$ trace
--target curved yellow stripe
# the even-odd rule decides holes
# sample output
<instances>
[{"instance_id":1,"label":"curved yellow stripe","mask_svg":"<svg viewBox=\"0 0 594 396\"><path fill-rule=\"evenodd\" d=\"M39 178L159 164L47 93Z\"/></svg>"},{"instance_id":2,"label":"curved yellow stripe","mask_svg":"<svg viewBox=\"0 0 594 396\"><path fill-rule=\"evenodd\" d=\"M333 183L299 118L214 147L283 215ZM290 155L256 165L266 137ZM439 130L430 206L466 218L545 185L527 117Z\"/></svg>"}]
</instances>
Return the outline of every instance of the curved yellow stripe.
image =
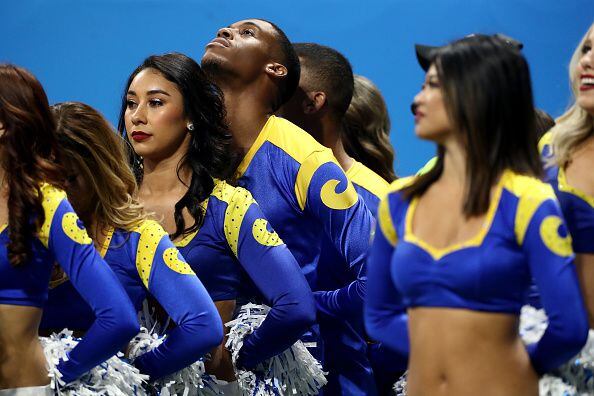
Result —
<instances>
[{"instance_id":1,"label":"curved yellow stripe","mask_svg":"<svg viewBox=\"0 0 594 396\"><path fill-rule=\"evenodd\" d=\"M310 184L314 174L323 164L330 162L336 163L336 161L329 149L323 149L325 150L315 152L309 155L300 166L295 183L295 192L298 203L301 210L304 210L306 205L307 195Z\"/></svg>"},{"instance_id":2,"label":"curved yellow stripe","mask_svg":"<svg viewBox=\"0 0 594 396\"><path fill-rule=\"evenodd\" d=\"M344 210L353 206L358 200L358 195L351 182L347 181L348 184L346 189L340 193L336 193L336 188L341 182L335 179L330 179L322 187L320 194L322 202L329 208L337 210Z\"/></svg>"},{"instance_id":3,"label":"curved yellow stripe","mask_svg":"<svg viewBox=\"0 0 594 396\"><path fill-rule=\"evenodd\" d=\"M571 236L570 238L569 232L564 238L559 233L559 227L563 222L560 216L550 215L543 220L540 227L540 235L544 244L550 251L559 256L564 257L572 256Z\"/></svg>"},{"instance_id":4,"label":"curved yellow stripe","mask_svg":"<svg viewBox=\"0 0 594 396\"><path fill-rule=\"evenodd\" d=\"M388 197L381 200L378 209L378 222L381 230L386 239L389 241L392 246L395 246L397 242L397 236L395 228L391 217L388 200Z\"/></svg>"},{"instance_id":5,"label":"curved yellow stripe","mask_svg":"<svg viewBox=\"0 0 594 396\"><path fill-rule=\"evenodd\" d=\"M148 288L148 284L152 267L153 261L158 245L163 237L168 235L164 230L157 222L150 220L144 222L133 230L140 234L136 255L136 265L137 271L145 287Z\"/></svg>"},{"instance_id":6,"label":"curved yellow stripe","mask_svg":"<svg viewBox=\"0 0 594 396\"><path fill-rule=\"evenodd\" d=\"M179 258L179 252L176 248L172 247L165 250L163 254L163 259L166 265L172 270L180 274L185 275L195 275L189 264Z\"/></svg>"},{"instance_id":7,"label":"curved yellow stripe","mask_svg":"<svg viewBox=\"0 0 594 396\"><path fill-rule=\"evenodd\" d=\"M64 232L70 239L79 244L84 245L91 244L93 241L88 235L85 228L80 228L78 225L78 216L73 212L68 212L63 215L62 222L62 228Z\"/></svg>"},{"instance_id":8,"label":"curved yellow stripe","mask_svg":"<svg viewBox=\"0 0 594 396\"><path fill-rule=\"evenodd\" d=\"M267 231L267 226L268 222L264 219L259 218L255 220L252 229L252 234L255 240L262 245L271 247L278 246L283 244L283 242L279 236L275 231L271 232Z\"/></svg>"}]
</instances>

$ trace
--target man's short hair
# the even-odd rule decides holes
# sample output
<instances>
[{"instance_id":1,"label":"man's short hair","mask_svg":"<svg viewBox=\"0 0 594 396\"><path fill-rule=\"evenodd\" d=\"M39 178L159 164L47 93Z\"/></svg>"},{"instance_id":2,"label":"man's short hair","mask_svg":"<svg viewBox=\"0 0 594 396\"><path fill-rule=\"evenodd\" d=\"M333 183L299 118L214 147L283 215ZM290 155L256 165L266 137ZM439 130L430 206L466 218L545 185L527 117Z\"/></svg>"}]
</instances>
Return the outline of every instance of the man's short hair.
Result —
<instances>
[{"instance_id":1,"label":"man's short hair","mask_svg":"<svg viewBox=\"0 0 594 396\"><path fill-rule=\"evenodd\" d=\"M306 82L306 89L325 92L328 105L333 113L340 117L344 115L347 110L352 98L354 87L354 79L352 69L348 60L339 52L329 47L313 43L297 43L293 45L303 65L303 69L307 69Z\"/></svg>"}]
</instances>

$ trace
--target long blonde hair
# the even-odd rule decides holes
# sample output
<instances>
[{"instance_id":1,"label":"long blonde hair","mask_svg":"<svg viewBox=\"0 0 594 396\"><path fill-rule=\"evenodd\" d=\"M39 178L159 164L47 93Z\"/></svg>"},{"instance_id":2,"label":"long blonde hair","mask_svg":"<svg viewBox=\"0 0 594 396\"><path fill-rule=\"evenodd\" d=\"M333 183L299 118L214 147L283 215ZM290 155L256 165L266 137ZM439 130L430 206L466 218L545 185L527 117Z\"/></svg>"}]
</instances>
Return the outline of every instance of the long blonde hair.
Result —
<instances>
[{"instance_id":1,"label":"long blonde hair","mask_svg":"<svg viewBox=\"0 0 594 396\"><path fill-rule=\"evenodd\" d=\"M570 160L574 149L588 138L594 135L594 116L587 112L576 103L579 89L579 77L577 74L577 67L582 56L582 49L588 36L594 28L594 22L581 40L573 54L569 66L570 81L574 100L570 108L556 120L556 126L551 129L552 141L552 149L554 156L550 162L564 168Z\"/></svg>"},{"instance_id":2,"label":"long blonde hair","mask_svg":"<svg viewBox=\"0 0 594 396\"><path fill-rule=\"evenodd\" d=\"M349 107L343 119L343 134L342 139L346 150L349 155L369 168L386 180L390 182L397 178L393 169L394 151L389 138L391 125L387 107L380 90L368 79L363 76L355 75L353 96Z\"/></svg>"},{"instance_id":3,"label":"long blonde hair","mask_svg":"<svg viewBox=\"0 0 594 396\"><path fill-rule=\"evenodd\" d=\"M137 185L136 180L128 164L124 140L114 130L101 114L91 107L83 103L77 102L64 102L52 106L52 111L57 124L57 134L61 147L62 159L73 166L88 183L91 207L84 209L87 215L105 225L126 230L131 230L147 217L143 207L137 199ZM75 207L77 202L72 202Z\"/></svg>"}]
</instances>

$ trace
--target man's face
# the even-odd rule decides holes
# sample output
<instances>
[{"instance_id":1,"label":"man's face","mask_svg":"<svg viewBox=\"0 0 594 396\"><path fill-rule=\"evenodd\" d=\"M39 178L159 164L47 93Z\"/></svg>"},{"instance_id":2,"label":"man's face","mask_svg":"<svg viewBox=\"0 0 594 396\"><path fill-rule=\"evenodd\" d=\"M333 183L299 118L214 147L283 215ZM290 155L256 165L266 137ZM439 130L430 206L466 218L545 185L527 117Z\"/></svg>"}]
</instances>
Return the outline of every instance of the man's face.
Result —
<instances>
[{"instance_id":1,"label":"man's face","mask_svg":"<svg viewBox=\"0 0 594 396\"><path fill-rule=\"evenodd\" d=\"M222 71L236 75L247 81L251 81L263 73L266 65L272 61L271 52L276 42L276 33L270 23L256 19L250 19L237 22L227 27L219 29L215 38L206 45L206 50L202 59L202 66L209 71Z\"/></svg>"}]
</instances>

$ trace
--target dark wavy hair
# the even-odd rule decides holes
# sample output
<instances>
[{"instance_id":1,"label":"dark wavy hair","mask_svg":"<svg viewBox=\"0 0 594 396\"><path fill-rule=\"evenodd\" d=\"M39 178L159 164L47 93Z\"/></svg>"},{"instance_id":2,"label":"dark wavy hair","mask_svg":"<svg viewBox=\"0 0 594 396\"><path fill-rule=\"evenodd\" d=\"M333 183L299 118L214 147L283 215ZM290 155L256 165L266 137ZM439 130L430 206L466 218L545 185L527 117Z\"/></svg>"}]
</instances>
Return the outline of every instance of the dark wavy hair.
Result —
<instances>
[{"instance_id":1,"label":"dark wavy hair","mask_svg":"<svg viewBox=\"0 0 594 396\"><path fill-rule=\"evenodd\" d=\"M204 219L205 211L200 204L209 197L214 187L214 178L228 180L233 172L237 157L232 149L232 138L225 120L226 115L222 91L210 81L197 63L186 55L178 53L169 53L162 55L154 55L147 58L130 75L123 93L118 128L128 143L129 159L138 183L142 183L143 173L143 160L132 148L125 129L125 115L127 104L126 96L131 83L138 73L146 69L153 69L177 86L183 98L185 115L190 119L194 126L193 131L189 131L191 138L188 151L177 166L178 179L183 182L179 175L181 168L189 168L192 172L192 178L187 192L175 205L174 217L177 231L171 236L172 240L179 236L193 232L201 226ZM187 227L181 213L185 207L195 220L193 226Z\"/></svg>"},{"instance_id":2,"label":"dark wavy hair","mask_svg":"<svg viewBox=\"0 0 594 396\"><path fill-rule=\"evenodd\" d=\"M8 213L9 241L7 246L9 263L14 266L24 265L31 257L31 241L37 234L45 219L42 202L41 183L47 182L58 187L62 187L60 176L63 172L57 164L57 139L55 133L55 124L49 106L47 97L39 81L27 70L13 65L3 64L0 67L0 120L5 131L0 138L1 162L8 186Z\"/></svg>"},{"instance_id":3,"label":"dark wavy hair","mask_svg":"<svg viewBox=\"0 0 594 396\"><path fill-rule=\"evenodd\" d=\"M535 114L529 67L521 51L500 38L483 35L474 35L456 41L438 50L433 60L442 88L445 106L454 128L461 137L466 147L467 183L463 212L468 217L483 214L488 210L491 188L505 169L509 169L517 173L541 178L543 172L536 144ZM436 165L403 190L407 198L422 194L442 174L445 149L439 145Z\"/></svg>"}]
</instances>

